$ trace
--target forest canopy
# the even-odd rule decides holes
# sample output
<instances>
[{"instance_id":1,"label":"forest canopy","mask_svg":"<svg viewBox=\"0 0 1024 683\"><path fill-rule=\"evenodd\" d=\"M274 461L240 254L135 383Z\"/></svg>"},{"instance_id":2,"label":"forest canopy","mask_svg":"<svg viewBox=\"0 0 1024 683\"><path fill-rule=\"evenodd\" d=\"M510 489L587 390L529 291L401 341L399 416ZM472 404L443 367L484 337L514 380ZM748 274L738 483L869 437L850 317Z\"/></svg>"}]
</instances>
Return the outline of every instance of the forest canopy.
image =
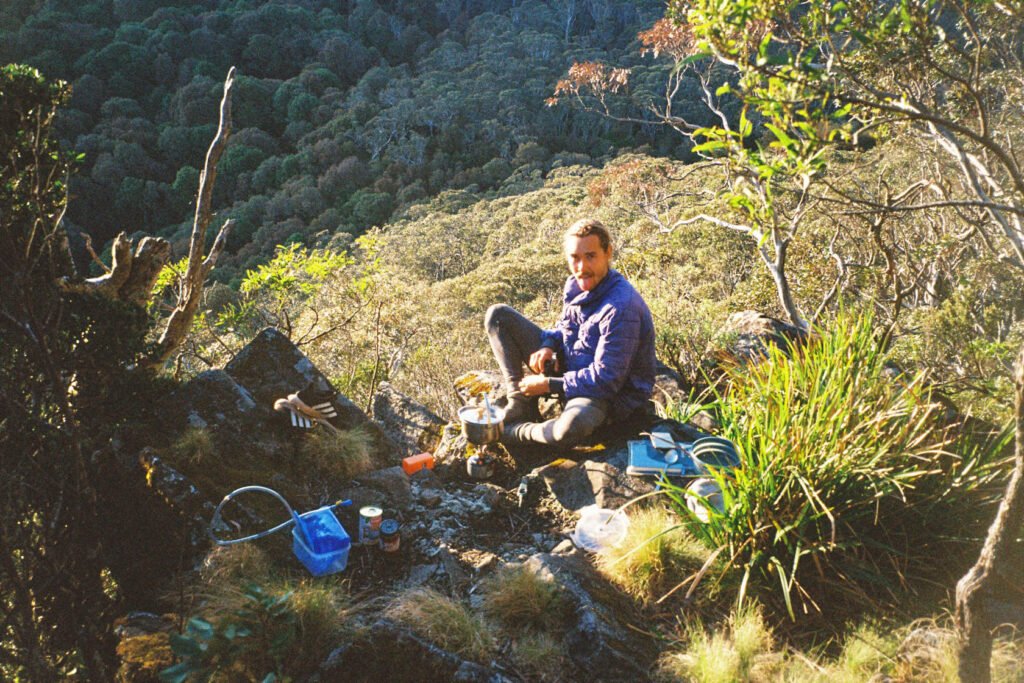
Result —
<instances>
[{"instance_id":1,"label":"forest canopy","mask_svg":"<svg viewBox=\"0 0 1024 683\"><path fill-rule=\"evenodd\" d=\"M238 284L245 271L268 259L279 243L321 245L333 234L357 236L414 203L450 188L495 188L516 171L527 174L567 163L588 163L627 147L686 157L687 145L651 117L649 125L616 123L589 113L543 105L565 68L580 59L620 60L636 66L631 100L639 111L656 98L668 66L639 56L633 37L665 11L661 2L433 2L328 1L278 2L219 1L214 3L45 0L8 3L0 16L0 63L23 62L72 85L73 96L57 122L63 144L85 155L71 186L73 197L66 220L73 237L84 231L102 245L120 230L167 236L180 256L188 236L187 220L205 147L211 136L222 79L230 66L237 67L235 134L220 166L215 200L220 220L235 219L235 227L215 278Z\"/></svg>"}]
</instances>

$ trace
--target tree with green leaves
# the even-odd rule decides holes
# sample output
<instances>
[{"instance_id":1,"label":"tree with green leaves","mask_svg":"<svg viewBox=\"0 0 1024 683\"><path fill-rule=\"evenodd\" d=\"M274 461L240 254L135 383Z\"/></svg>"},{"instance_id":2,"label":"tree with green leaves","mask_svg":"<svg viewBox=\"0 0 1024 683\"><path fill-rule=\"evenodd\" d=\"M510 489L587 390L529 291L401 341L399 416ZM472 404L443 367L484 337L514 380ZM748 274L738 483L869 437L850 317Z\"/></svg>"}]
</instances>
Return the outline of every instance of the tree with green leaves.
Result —
<instances>
[{"instance_id":1,"label":"tree with green leaves","mask_svg":"<svg viewBox=\"0 0 1024 683\"><path fill-rule=\"evenodd\" d=\"M704 139L705 151L719 151L769 181L780 172L797 179L825 171L829 147L901 131L927 141L958 170L954 175L936 173L906 180L906 186L853 193L830 184L835 200L869 217L899 216L914 211L953 210L963 225L962 239L975 239L1000 260L1024 269L1024 169L1013 139L1024 123L1018 103L1024 93L1024 4L1017 2L975 2L968 0L903 0L881 3L864 0L817 0L765 2L758 0L674 0L670 4L664 29L690 48L678 56L680 66L706 59L734 74L729 91L741 104L748 120L756 116L767 132L754 153L746 140L751 131L741 122L738 131L725 123L693 132ZM960 675L965 681L990 679L991 627L983 606L999 584L1014 574L1014 546L1024 524L1024 356L1018 363L1018 436L1014 472L977 564L957 585L957 615L961 638ZM750 212L772 209L763 192L757 201L739 204Z\"/></svg>"},{"instance_id":2,"label":"tree with green leaves","mask_svg":"<svg viewBox=\"0 0 1024 683\"><path fill-rule=\"evenodd\" d=\"M17 680L61 680L77 673L90 680L113 680L116 666L112 625L116 604L106 557L112 521L105 518L110 496L122 495L106 486L103 469L112 436L119 427L131 423L153 396L153 373L181 342L192 321L206 277L225 241L223 228L207 253L205 246L215 166L229 129L230 109L222 105L221 133L214 141L201 178L190 265L180 284L180 297L157 343L146 343L152 323L144 306L170 250L167 241L145 237L135 245L122 233L113 243L111 264L101 276L84 280L72 264L64 219L68 199L67 182L77 159L61 149L53 138L54 119L70 93L67 83L48 81L32 67L13 65L0 68L0 292L0 467L5 473L0 499L0 676ZM225 86L225 102L229 101L231 74Z\"/></svg>"}]
</instances>

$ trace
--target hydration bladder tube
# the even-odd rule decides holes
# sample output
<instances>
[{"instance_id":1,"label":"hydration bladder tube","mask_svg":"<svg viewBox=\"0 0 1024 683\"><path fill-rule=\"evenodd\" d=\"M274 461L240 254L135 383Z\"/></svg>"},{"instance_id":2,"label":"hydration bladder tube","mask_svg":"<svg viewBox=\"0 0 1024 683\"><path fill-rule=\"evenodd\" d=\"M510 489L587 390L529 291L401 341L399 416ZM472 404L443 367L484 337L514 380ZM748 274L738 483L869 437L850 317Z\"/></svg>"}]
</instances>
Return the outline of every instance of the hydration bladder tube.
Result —
<instances>
[{"instance_id":1,"label":"hydration bladder tube","mask_svg":"<svg viewBox=\"0 0 1024 683\"><path fill-rule=\"evenodd\" d=\"M277 492L269 488L256 485L252 485L239 488L226 495L215 510L208 529L208 535L217 545L226 546L254 540L268 536L294 523L307 547L313 546L300 519L288 502ZM213 529L221 518L221 510L226 503L238 495L246 492L261 492L269 494L278 499L286 508L291 518L267 530L237 539L225 540L217 538ZM317 509L320 510L351 505L351 500L345 500Z\"/></svg>"}]
</instances>

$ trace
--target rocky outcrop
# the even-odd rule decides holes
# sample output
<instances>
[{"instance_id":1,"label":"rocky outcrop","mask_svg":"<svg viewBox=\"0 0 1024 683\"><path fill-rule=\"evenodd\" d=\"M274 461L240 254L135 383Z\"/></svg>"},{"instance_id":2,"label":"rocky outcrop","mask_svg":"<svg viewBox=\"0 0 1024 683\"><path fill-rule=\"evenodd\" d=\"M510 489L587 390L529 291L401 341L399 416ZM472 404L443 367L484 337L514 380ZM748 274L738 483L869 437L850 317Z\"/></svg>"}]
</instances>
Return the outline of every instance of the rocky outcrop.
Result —
<instances>
[{"instance_id":1,"label":"rocky outcrop","mask_svg":"<svg viewBox=\"0 0 1024 683\"><path fill-rule=\"evenodd\" d=\"M572 605L572 622L563 639L563 648L580 673L575 680L606 681L629 681L648 680L647 672L656 655L652 639L639 635L624 625L639 619L634 607L621 592L608 584L585 558L584 554L568 545L562 545L553 552L536 554L525 561L525 567L547 580L553 581L560 586Z\"/></svg>"},{"instance_id":2,"label":"rocky outcrop","mask_svg":"<svg viewBox=\"0 0 1024 683\"><path fill-rule=\"evenodd\" d=\"M390 439L397 444L402 457L423 452L433 452L439 443L446 421L423 406L397 391L385 382L378 386L372 405L372 417L379 424Z\"/></svg>"},{"instance_id":3,"label":"rocky outcrop","mask_svg":"<svg viewBox=\"0 0 1024 683\"><path fill-rule=\"evenodd\" d=\"M724 325L715 336L722 344L710 353L719 362L745 363L766 357L769 346L774 346L787 351L795 344L800 344L808 338L806 332L781 320L750 310L731 314Z\"/></svg>"},{"instance_id":4,"label":"rocky outcrop","mask_svg":"<svg viewBox=\"0 0 1024 683\"><path fill-rule=\"evenodd\" d=\"M531 474L542 480L551 494L560 505L569 511L578 512L581 508L595 504L602 508L617 508L635 497L654 491L652 480L628 476L623 470L608 463L586 460L578 464L571 461L561 461L536 469Z\"/></svg>"},{"instance_id":5,"label":"rocky outcrop","mask_svg":"<svg viewBox=\"0 0 1024 683\"><path fill-rule=\"evenodd\" d=\"M271 410L275 400L311 385L320 391L330 390L330 382L295 345L276 329L266 328L225 366L224 370L239 384L246 388L259 406ZM396 464L400 459L401 448L355 404L345 396L338 394L334 402L339 417L331 419L332 424L343 430L361 427L370 433L374 441L373 458L379 464Z\"/></svg>"},{"instance_id":6,"label":"rocky outcrop","mask_svg":"<svg viewBox=\"0 0 1024 683\"><path fill-rule=\"evenodd\" d=\"M128 604L139 608L152 606L151 587L170 575L196 567L210 547L208 531L215 503L234 487L250 484L269 486L283 493L298 509L307 509L338 499L339 473L299 470L298 458L313 432L292 427L285 416L273 410L274 401L311 384L328 387L326 378L283 334L267 328L222 369L209 370L174 388L153 406L154 423L143 428L132 424L131 446L118 439L97 455L104 465L104 485L109 487L111 501L131 501L122 509L110 509L110 533L104 544L116 579ZM340 415L330 422L343 432L359 427L370 435L371 472L352 485L353 501L401 507L411 502L408 479L397 465L403 451L381 428L341 394L333 401ZM244 497L231 505L233 520L254 531L265 527L283 513L278 502ZM221 529L223 536L237 535L237 530Z\"/></svg>"}]
</instances>

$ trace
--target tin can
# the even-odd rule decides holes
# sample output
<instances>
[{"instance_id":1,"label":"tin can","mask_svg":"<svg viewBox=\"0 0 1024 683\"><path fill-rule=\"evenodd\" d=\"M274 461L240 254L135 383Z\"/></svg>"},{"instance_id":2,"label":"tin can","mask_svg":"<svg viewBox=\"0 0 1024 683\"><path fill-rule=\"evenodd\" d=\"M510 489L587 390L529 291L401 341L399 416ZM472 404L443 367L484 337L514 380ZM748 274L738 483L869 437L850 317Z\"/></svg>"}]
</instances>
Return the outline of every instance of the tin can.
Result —
<instances>
[{"instance_id":1,"label":"tin can","mask_svg":"<svg viewBox=\"0 0 1024 683\"><path fill-rule=\"evenodd\" d=\"M373 544L378 542L382 517L382 509L375 506L366 506L360 509L359 528L359 540L360 544Z\"/></svg>"},{"instance_id":2,"label":"tin can","mask_svg":"<svg viewBox=\"0 0 1024 683\"><path fill-rule=\"evenodd\" d=\"M383 552L388 553L398 552L400 545L399 523L393 519L382 520L380 527L380 545Z\"/></svg>"}]
</instances>

